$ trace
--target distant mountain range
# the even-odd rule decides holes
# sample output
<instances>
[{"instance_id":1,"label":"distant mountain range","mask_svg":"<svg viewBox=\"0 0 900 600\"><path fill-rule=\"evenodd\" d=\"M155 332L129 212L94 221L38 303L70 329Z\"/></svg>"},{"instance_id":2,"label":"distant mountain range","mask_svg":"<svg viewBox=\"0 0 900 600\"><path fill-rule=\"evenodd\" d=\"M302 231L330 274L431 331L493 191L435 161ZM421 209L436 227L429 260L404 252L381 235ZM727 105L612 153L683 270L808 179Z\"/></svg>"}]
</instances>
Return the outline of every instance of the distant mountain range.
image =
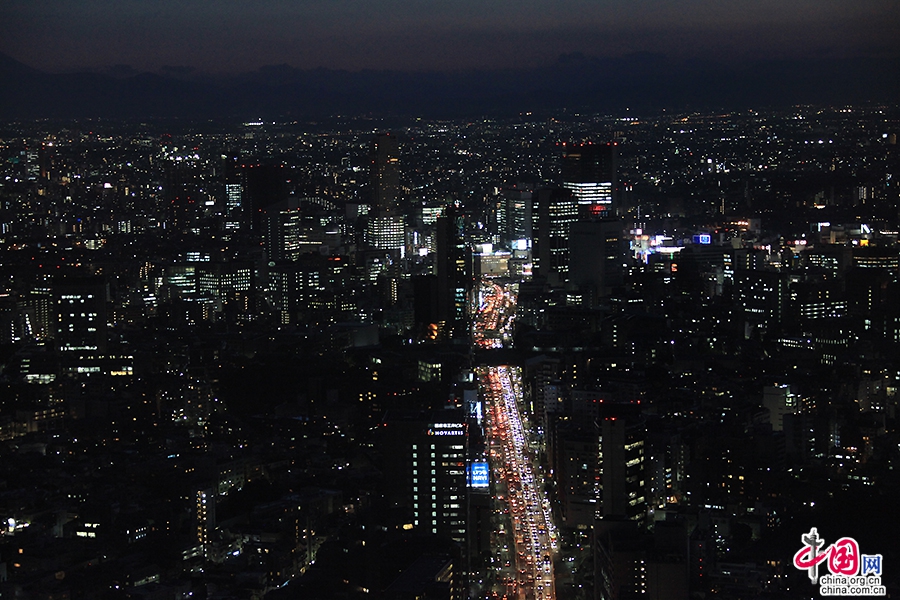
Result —
<instances>
[{"instance_id":1,"label":"distant mountain range","mask_svg":"<svg viewBox=\"0 0 900 600\"><path fill-rule=\"evenodd\" d=\"M737 67L702 61L675 62L656 54L635 54L617 58L597 58L576 54L561 55L552 65L536 68L444 72L348 71L319 68L304 70L285 65L265 66L256 71L228 77L211 77L184 67L165 67L158 73L139 73L125 64L104 71L55 74L41 72L0 53L0 119L69 118L142 118L165 117L210 118L301 118L343 114L409 115L431 117L455 117L563 109L601 111L630 107L637 110L667 108L678 110L825 104L896 102L900 95L900 59L825 59L794 61L762 61Z\"/></svg>"}]
</instances>

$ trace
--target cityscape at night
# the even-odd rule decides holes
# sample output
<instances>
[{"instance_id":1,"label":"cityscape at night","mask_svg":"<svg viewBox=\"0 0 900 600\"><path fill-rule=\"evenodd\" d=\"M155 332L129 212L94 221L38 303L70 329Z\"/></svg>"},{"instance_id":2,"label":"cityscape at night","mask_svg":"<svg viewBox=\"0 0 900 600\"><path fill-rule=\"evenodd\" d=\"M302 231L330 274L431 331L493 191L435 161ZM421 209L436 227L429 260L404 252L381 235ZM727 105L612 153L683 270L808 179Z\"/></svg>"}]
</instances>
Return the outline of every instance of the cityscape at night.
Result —
<instances>
[{"instance_id":1,"label":"cityscape at night","mask_svg":"<svg viewBox=\"0 0 900 600\"><path fill-rule=\"evenodd\" d=\"M0 346L2 354L0 409L0 588L4 598L703 598L808 598L817 590L791 560L812 526L829 542L844 536L893 565L897 528L891 512L898 489L900 373L897 106L795 107L787 109L643 116L559 113L466 121L337 117L327 122L7 122L0 133ZM881 584L896 592L896 580L887 569Z\"/></svg>"},{"instance_id":2,"label":"cityscape at night","mask_svg":"<svg viewBox=\"0 0 900 600\"><path fill-rule=\"evenodd\" d=\"M275 0L257 2L13 0L0 6L0 600L774 600L900 595L900 265L900 58L894 38L900 16L890 0L768 2L523 0L519 3Z\"/></svg>"}]
</instances>

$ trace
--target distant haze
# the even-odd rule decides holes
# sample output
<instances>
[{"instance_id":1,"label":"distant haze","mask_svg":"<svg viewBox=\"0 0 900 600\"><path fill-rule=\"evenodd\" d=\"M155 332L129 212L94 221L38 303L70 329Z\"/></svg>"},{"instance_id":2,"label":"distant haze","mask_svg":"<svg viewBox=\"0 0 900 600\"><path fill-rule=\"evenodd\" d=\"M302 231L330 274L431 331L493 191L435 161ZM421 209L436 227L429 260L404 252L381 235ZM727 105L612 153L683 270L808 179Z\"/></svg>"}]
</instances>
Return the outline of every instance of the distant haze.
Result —
<instances>
[{"instance_id":1,"label":"distant haze","mask_svg":"<svg viewBox=\"0 0 900 600\"><path fill-rule=\"evenodd\" d=\"M734 64L765 59L837 59L866 57L889 58L900 56L900 45L896 41L900 17L900 2L893 0L247 0L4 0L0 5L0 51L41 71L58 72L126 65L136 70L173 73L172 68L234 74L269 64L287 64L300 69L456 70L534 67L552 63L560 54L575 53L611 58L637 52L656 52L676 59L713 59Z\"/></svg>"}]
</instances>

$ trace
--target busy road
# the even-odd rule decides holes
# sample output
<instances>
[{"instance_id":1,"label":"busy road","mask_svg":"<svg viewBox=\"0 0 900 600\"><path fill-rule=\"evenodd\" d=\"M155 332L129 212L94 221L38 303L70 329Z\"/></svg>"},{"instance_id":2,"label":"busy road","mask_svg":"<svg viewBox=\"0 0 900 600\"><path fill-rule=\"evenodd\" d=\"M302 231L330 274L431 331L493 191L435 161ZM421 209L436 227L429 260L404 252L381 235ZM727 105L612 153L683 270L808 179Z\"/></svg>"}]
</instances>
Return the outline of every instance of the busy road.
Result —
<instances>
[{"instance_id":1,"label":"busy road","mask_svg":"<svg viewBox=\"0 0 900 600\"><path fill-rule=\"evenodd\" d=\"M478 304L473 329L473 342L477 348L486 349L509 347L512 337L512 327L516 297L514 292L494 282L482 281L476 296Z\"/></svg>"},{"instance_id":2,"label":"busy road","mask_svg":"<svg viewBox=\"0 0 900 600\"><path fill-rule=\"evenodd\" d=\"M480 382L488 403L488 434L491 463L496 483L496 498L501 514L508 515L508 520L503 518L498 540L512 544L514 552L509 553L510 559L500 555L501 567L514 567L502 581L506 597L522 600L554 600L553 558L557 549L557 537L552 522L549 503L543 490L543 474L529 447L529 438L522 420L519 407L522 390L520 370L516 367L483 367L479 373Z\"/></svg>"},{"instance_id":3,"label":"busy road","mask_svg":"<svg viewBox=\"0 0 900 600\"><path fill-rule=\"evenodd\" d=\"M553 559L557 551L557 534L552 522L549 503L544 490L542 469L530 446L530 436L521 412L523 387L520 368L512 366L485 366L478 369L479 383L487 414L487 438L490 462L493 473L495 499L494 564L496 586L494 592L495 596L519 600L555 600ZM493 349L508 347L511 343L516 296L510 288L494 282L482 281L477 298L478 305L473 330L473 342L476 348Z\"/></svg>"}]
</instances>

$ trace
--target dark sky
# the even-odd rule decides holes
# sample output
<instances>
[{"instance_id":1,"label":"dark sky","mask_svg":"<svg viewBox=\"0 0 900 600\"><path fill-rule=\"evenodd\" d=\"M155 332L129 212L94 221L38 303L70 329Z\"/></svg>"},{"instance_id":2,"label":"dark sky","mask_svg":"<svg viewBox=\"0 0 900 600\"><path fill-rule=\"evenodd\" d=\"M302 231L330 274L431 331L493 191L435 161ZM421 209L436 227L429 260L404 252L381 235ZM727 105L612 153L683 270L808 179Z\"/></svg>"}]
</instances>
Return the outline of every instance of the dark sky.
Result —
<instances>
[{"instance_id":1,"label":"dark sky","mask_svg":"<svg viewBox=\"0 0 900 600\"><path fill-rule=\"evenodd\" d=\"M702 58L725 61L765 58L892 56L900 54L900 0L0 0L0 51L36 68L57 71L127 64L141 70L157 70L164 66L187 66L210 72L247 71L264 65L286 63L299 68L391 69L416 70L532 66L551 62L562 53L579 52L594 56L617 56L640 51L663 53L673 58Z\"/></svg>"}]
</instances>

